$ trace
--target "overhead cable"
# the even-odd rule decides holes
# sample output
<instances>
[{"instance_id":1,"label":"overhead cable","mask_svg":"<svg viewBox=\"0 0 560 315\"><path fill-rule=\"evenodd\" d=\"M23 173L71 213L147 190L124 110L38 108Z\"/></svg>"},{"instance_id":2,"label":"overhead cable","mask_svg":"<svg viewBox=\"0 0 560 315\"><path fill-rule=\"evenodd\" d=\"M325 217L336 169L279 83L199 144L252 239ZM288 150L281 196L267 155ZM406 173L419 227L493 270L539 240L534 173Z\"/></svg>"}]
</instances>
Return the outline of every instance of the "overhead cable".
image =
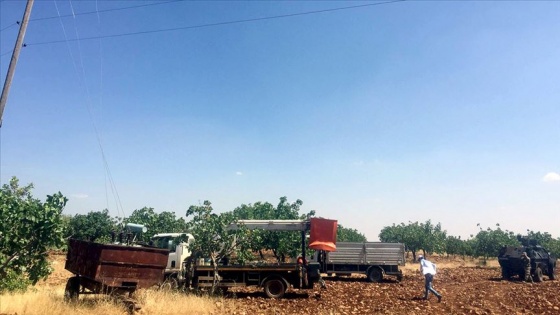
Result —
<instances>
[{"instance_id":1,"label":"overhead cable","mask_svg":"<svg viewBox=\"0 0 560 315\"><path fill-rule=\"evenodd\" d=\"M171 3L175 2L184 1L182 0L172 0L170 1L160 1L155 3L145 4L133 6L118 8L109 9L92 11L77 13L73 12L73 8L72 10L72 14L63 15L59 16L55 16L39 18L31 19L30 22L52 19L68 17L73 17L81 15L97 14L102 13L114 11L133 9L143 7L159 5Z\"/></svg>"},{"instance_id":2,"label":"overhead cable","mask_svg":"<svg viewBox=\"0 0 560 315\"><path fill-rule=\"evenodd\" d=\"M92 11L77 13L72 12L72 14L61 15L46 17L30 19L29 23L30 22L42 21L46 20L62 18L69 17L74 17L79 15L83 15L96 14L114 11L118 11L138 8L152 6L172 3L176 2L185 1L183 0L171 0L169 1L159 1L155 3L145 4L133 6L117 8L101 10ZM0 32L19 24L19 20L1 29L0 28Z\"/></svg>"},{"instance_id":3,"label":"overhead cable","mask_svg":"<svg viewBox=\"0 0 560 315\"><path fill-rule=\"evenodd\" d=\"M189 26L164 29L143 31L127 33L98 36L80 38L64 40L44 41L46 42L27 43L28 46L36 45L55 44L70 41L102 39L138 35L185 30L210 27L244 23L261 21L266 20L279 19L298 16L317 14L345 10L369 7L408 1L406 0L395 0L389 1L359 5L310 11L295 13L280 15L257 18L246 19L230 21L212 23Z\"/></svg>"}]
</instances>

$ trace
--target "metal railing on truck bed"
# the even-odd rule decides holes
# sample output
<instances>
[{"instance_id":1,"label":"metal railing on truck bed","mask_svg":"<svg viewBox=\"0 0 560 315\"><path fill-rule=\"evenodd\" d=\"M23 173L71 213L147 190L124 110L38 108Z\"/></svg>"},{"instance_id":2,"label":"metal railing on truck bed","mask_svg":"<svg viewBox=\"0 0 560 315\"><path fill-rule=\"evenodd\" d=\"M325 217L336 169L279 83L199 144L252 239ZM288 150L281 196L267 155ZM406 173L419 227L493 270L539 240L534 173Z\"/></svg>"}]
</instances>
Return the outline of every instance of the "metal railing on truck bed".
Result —
<instances>
[{"instance_id":1,"label":"metal railing on truck bed","mask_svg":"<svg viewBox=\"0 0 560 315\"><path fill-rule=\"evenodd\" d=\"M405 255L404 244L400 243L365 242L338 242L336 251L327 253L327 262L336 264L341 263L365 264L372 265L405 265Z\"/></svg>"}]
</instances>

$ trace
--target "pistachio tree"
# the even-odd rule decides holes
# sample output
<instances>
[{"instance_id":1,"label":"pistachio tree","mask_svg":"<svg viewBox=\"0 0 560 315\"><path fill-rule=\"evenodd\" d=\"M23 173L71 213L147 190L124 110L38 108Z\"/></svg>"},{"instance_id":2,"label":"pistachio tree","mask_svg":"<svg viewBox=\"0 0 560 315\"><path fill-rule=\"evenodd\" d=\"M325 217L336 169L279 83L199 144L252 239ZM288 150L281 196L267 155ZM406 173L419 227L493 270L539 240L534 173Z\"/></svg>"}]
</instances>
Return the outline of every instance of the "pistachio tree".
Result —
<instances>
[{"instance_id":1,"label":"pistachio tree","mask_svg":"<svg viewBox=\"0 0 560 315\"><path fill-rule=\"evenodd\" d=\"M489 226L485 229L478 223L479 231L474 238L474 255L478 257L482 257L484 262L486 263L487 259L491 257L497 257L499 253L500 248L505 245L520 245L514 232L506 230L502 230L499 223L496 225L496 229L491 229Z\"/></svg>"},{"instance_id":2,"label":"pistachio tree","mask_svg":"<svg viewBox=\"0 0 560 315\"><path fill-rule=\"evenodd\" d=\"M337 242L364 242L368 241L364 234L360 233L357 229L347 228L339 224L338 223L337 232Z\"/></svg>"},{"instance_id":3,"label":"pistachio tree","mask_svg":"<svg viewBox=\"0 0 560 315\"><path fill-rule=\"evenodd\" d=\"M148 242L153 235L159 233L181 233L187 231L186 223L183 217L177 219L175 212L165 211L158 213L152 207L143 207L143 208L135 210L133 212L130 216L123 220L124 224L129 223L142 224L147 228L147 232L140 234L138 240L141 241Z\"/></svg>"},{"instance_id":4,"label":"pistachio tree","mask_svg":"<svg viewBox=\"0 0 560 315\"><path fill-rule=\"evenodd\" d=\"M190 250L194 255L202 257L209 258L212 266L214 266L214 279L212 289L212 293L215 290L218 279L218 262L237 251L238 256L244 257L243 253L239 253L240 250L246 249L243 235L247 232L243 228L235 230L228 229L230 225L235 222L235 217L231 212L221 213L220 214L214 213L210 201L204 201L203 205L194 205L190 206L186 213L187 219L191 218L187 223L187 230L194 236L194 241L188 245Z\"/></svg>"},{"instance_id":5,"label":"pistachio tree","mask_svg":"<svg viewBox=\"0 0 560 315\"><path fill-rule=\"evenodd\" d=\"M107 243L111 238L111 232L115 231L117 227L116 223L116 219L111 217L108 210L106 209L102 211L91 211L86 214L76 214L68 220L66 233L66 237L94 242Z\"/></svg>"},{"instance_id":6,"label":"pistachio tree","mask_svg":"<svg viewBox=\"0 0 560 315\"><path fill-rule=\"evenodd\" d=\"M278 262L285 262L287 257L296 257L301 254L301 235L292 231L278 231L254 230L250 232L250 248L254 251L259 253L261 258L264 258L263 251L271 251ZM280 198L279 203L275 206L267 202L257 202L253 204L243 205L233 210L233 215L238 219L265 220L305 220L315 215L315 211L311 210L310 212L303 214L299 213L303 202L299 199L294 202L290 203L285 196Z\"/></svg>"},{"instance_id":7,"label":"pistachio tree","mask_svg":"<svg viewBox=\"0 0 560 315\"><path fill-rule=\"evenodd\" d=\"M38 281L47 277L51 272L47 254L48 249L63 247L64 242L64 227L62 211L68 200L60 192L47 196L45 203L32 196L33 184L19 187L19 180L13 176L9 184L4 184L0 190L0 280L0 292L4 291L25 290L28 284L34 284Z\"/></svg>"}]
</instances>

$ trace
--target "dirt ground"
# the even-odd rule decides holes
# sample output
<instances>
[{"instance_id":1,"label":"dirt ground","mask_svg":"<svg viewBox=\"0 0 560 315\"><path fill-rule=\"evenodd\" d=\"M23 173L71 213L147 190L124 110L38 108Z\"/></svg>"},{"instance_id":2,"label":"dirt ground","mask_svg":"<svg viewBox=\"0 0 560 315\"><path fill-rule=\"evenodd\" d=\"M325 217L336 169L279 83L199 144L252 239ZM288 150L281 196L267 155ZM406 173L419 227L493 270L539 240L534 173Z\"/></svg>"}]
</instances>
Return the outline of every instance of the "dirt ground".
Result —
<instances>
[{"instance_id":1,"label":"dirt ground","mask_svg":"<svg viewBox=\"0 0 560 315\"><path fill-rule=\"evenodd\" d=\"M227 314L244 315L271 314L560 314L560 280L551 281L545 275L545 281L533 284L521 282L517 280L509 281L502 280L500 270L495 261L490 263L487 267L478 267L473 263L466 263L460 260L450 260L440 258L434 261L438 263L438 272L434 281L434 287L444 296L440 304L433 294L428 301L421 300L423 293L423 278L416 270L416 264L407 265L404 269L404 278L400 283L390 277L380 283L368 283L364 276L342 277L325 277L327 289L301 291L290 289L284 299L277 300L266 298L261 288L237 288L226 294L224 300ZM64 270L64 256L60 255L54 258L55 271L48 280L40 285L47 286L63 286L71 274Z\"/></svg>"}]
</instances>

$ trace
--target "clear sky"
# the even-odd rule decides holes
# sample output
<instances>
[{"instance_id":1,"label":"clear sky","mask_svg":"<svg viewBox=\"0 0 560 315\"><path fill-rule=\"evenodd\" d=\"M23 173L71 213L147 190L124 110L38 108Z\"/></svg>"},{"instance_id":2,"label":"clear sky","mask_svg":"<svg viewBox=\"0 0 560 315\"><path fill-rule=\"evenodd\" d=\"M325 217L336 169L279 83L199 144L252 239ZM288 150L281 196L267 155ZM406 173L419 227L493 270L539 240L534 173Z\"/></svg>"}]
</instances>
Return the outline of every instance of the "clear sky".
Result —
<instances>
[{"instance_id":1,"label":"clear sky","mask_svg":"<svg viewBox=\"0 0 560 315\"><path fill-rule=\"evenodd\" d=\"M242 204L268 201L276 205L282 196L303 201L302 213L316 209L317 215L337 220L344 226L357 229L374 242L383 226L431 219L453 235L465 237L478 232L477 223L523 233L528 229L560 235L560 1L408 1L367 6L377 2L319 1L196 1L153 2L149 1L45 1L36 0L4 115L1 132L1 183L16 175L23 184L34 182L36 198L60 191L70 199L64 212L72 214L108 209L114 217L146 206L184 216L187 207L209 199L217 211L229 211ZM26 1L1 1L1 75L3 84L18 29ZM322 11L360 5L353 9ZM111 176L107 175L102 151Z\"/></svg>"}]
</instances>

